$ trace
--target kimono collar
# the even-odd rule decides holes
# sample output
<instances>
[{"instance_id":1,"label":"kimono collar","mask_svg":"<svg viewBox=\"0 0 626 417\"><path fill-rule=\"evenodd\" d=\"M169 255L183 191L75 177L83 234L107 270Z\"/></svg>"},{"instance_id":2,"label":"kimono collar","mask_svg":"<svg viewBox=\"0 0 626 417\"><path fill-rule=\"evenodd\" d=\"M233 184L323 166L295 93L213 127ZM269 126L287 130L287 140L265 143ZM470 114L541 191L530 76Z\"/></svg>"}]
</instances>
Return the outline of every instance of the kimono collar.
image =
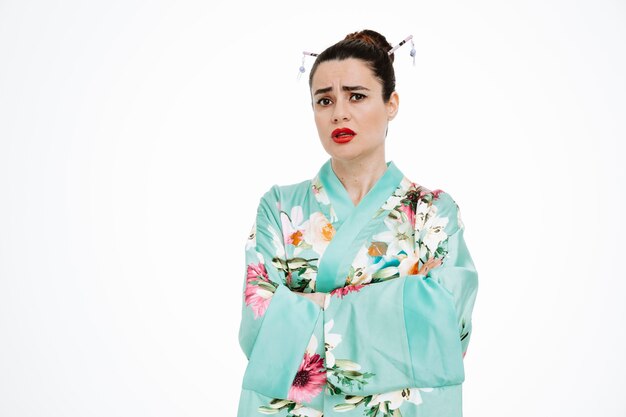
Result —
<instances>
[{"instance_id":1,"label":"kimono collar","mask_svg":"<svg viewBox=\"0 0 626 417\"><path fill-rule=\"evenodd\" d=\"M340 222L349 217L355 210L369 212L373 213L377 209L381 207L398 186L403 179L404 175L392 161L386 162L387 168L384 173L358 204L359 205L355 206L343 185L333 170L331 163L330 157L319 171L318 177L323 186L326 190L329 200L335 211Z\"/></svg>"}]
</instances>

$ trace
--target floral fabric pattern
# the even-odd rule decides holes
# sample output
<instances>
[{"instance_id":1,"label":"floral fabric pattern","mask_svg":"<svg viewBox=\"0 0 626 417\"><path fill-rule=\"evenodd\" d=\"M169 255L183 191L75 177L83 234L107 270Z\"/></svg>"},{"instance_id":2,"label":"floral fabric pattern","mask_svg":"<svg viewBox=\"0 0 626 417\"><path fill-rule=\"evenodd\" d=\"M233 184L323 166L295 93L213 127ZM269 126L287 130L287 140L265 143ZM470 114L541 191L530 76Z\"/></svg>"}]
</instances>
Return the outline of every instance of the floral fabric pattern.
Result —
<instances>
[{"instance_id":1,"label":"floral fabric pattern","mask_svg":"<svg viewBox=\"0 0 626 417\"><path fill-rule=\"evenodd\" d=\"M463 240L464 227L458 206L450 195L441 190L431 191L410 181L403 175L372 213L369 222L360 224L350 249L351 258L337 257L337 262L347 261L345 275L338 276L344 282L328 292L319 316L310 313L310 301L293 293L312 293L318 291L319 280L331 278L319 275L321 263L333 261L327 250L339 251L333 240L353 226L345 215L346 205L341 209L337 190L332 190L321 173L311 180L285 187L274 186L264 197L246 245L246 274L244 282L240 341L247 356L261 355L260 339L275 329L287 340L286 344L267 336L267 352L275 352L287 345L306 344L306 349L296 358L292 358L292 377L288 388L278 387L286 394L280 398L268 395L263 384L242 389L238 416L268 415L307 416L461 416L461 383L451 383L438 386L415 386L410 383L417 380L422 358L414 356L421 341L411 330L413 318L407 315L405 302L413 302L409 292L416 280L424 280L424 291L437 291L440 306L455 318L461 363L471 334L471 315L477 288L475 267ZM290 332L281 318L288 314L294 322L294 338L300 313L313 332L306 339L289 339ZM425 275L418 273L427 261L435 259L443 261L442 266L432 269ZM273 312L273 304L288 303L294 306L291 311ZM407 386L395 386L390 381L406 381ZM376 336L384 328L384 341ZM352 212L359 213L360 203ZM367 308L379 304L380 309Z\"/></svg>"}]
</instances>

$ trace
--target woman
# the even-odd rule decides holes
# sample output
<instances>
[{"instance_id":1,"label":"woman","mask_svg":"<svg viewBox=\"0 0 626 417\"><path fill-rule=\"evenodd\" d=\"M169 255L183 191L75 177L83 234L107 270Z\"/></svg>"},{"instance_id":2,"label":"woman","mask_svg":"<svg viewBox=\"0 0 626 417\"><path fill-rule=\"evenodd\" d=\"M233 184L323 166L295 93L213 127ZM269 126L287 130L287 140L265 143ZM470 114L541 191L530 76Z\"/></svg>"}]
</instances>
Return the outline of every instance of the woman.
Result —
<instances>
[{"instance_id":1,"label":"woman","mask_svg":"<svg viewBox=\"0 0 626 417\"><path fill-rule=\"evenodd\" d=\"M313 179L286 186L275 185L262 196L246 249L246 270L239 341L249 361L243 381L238 413L239 417L272 414L283 416L462 416L461 385L464 379L463 360L471 333L471 316L477 289L477 274L463 237L464 228L456 201L442 190L431 191L407 179L393 162L385 162L385 141L388 124L398 113L399 98L395 88L392 47L384 37L372 30L353 33L318 55L309 77L314 117L321 143L330 157Z\"/></svg>"}]
</instances>

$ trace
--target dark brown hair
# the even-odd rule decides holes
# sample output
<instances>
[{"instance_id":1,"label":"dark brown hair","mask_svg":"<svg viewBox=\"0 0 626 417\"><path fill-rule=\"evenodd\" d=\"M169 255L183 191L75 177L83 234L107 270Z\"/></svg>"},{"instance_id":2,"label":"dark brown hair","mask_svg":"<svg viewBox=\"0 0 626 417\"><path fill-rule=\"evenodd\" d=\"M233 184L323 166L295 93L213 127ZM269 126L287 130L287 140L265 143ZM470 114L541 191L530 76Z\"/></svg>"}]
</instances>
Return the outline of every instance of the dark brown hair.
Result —
<instances>
[{"instance_id":1,"label":"dark brown hair","mask_svg":"<svg viewBox=\"0 0 626 417\"><path fill-rule=\"evenodd\" d=\"M384 103L388 102L392 92L395 90L395 74L393 66L394 54L389 55L387 52L393 48L382 34L372 30L365 29L358 32L354 32L347 35L344 39L329 47L318 55L311 69L309 77L309 87L311 90L313 76L319 64L326 61L333 60L344 60L350 58L354 58L362 60L372 71L377 79L381 82L382 88L382 96Z\"/></svg>"}]
</instances>

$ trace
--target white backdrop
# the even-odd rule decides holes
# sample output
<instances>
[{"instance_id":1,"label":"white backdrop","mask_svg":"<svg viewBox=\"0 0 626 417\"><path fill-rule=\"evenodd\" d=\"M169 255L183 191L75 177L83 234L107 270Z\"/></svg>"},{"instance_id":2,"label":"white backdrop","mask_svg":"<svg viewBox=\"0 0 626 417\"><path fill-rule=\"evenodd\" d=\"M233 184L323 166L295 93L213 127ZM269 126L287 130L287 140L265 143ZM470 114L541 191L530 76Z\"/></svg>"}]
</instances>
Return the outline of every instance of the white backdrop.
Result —
<instances>
[{"instance_id":1,"label":"white backdrop","mask_svg":"<svg viewBox=\"0 0 626 417\"><path fill-rule=\"evenodd\" d=\"M413 33L418 56L414 67L406 45L396 53L397 89L400 95L400 113L390 126L386 153L412 181L450 192L462 209L467 241L479 273L480 287L474 314L474 332L466 360L465 416L626 416L623 394L626 365L626 274L622 267L626 209L624 164L626 131L626 3L606 0L451 1L391 3L359 1L284 2L280 7L265 2L151 1L0 1L0 416L234 416L246 359L237 342L245 246L260 195L273 184L287 184L311 178L326 159L313 122L306 77L296 81L302 50L320 51L353 31L368 28L382 32L394 44Z\"/></svg>"}]
</instances>

